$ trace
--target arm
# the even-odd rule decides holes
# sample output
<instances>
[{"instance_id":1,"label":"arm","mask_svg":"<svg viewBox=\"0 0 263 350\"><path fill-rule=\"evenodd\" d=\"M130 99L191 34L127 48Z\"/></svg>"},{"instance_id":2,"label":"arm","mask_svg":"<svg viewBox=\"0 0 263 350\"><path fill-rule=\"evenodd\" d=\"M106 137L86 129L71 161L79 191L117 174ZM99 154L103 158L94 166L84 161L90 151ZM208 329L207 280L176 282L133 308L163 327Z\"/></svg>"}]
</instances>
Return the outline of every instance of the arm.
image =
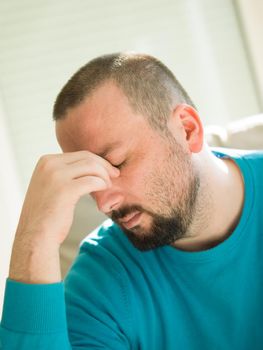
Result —
<instances>
[{"instance_id":1,"label":"arm","mask_svg":"<svg viewBox=\"0 0 263 350\"><path fill-rule=\"evenodd\" d=\"M133 325L130 293L129 286L125 271L117 258L110 253L105 252L103 247L95 247L86 243L82 247L63 283L41 284L30 284L7 280L5 304L2 322L1 337L3 350L38 349L41 343L41 349L63 350L92 349L122 350L126 349L137 348L136 344L131 344L131 340L135 339Z\"/></svg>"},{"instance_id":2,"label":"arm","mask_svg":"<svg viewBox=\"0 0 263 350\"><path fill-rule=\"evenodd\" d=\"M74 349L68 339L67 321L65 314L64 289L63 283L47 284L27 284L7 279L6 284L4 304L2 319L0 330L0 350L37 349L67 350Z\"/></svg>"},{"instance_id":3,"label":"arm","mask_svg":"<svg viewBox=\"0 0 263 350\"><path fill-rule=\"evenodd\" d=\"M82 195L96 191L103 190L111 186L111 178L119 175L118 169L114 168L104 159L86 151L82 151L63 154L44 156L39 161L32 176L23 206L13 246L9 274L7 282L1 326L1 350L24 349L34 348L49 349L52 343L52 350L67 349L72 349L68 339L63 290L61 279L59 259L59 247L67 236L73 220L74 210L77 202Z\"/></svg>"}]
</instances>

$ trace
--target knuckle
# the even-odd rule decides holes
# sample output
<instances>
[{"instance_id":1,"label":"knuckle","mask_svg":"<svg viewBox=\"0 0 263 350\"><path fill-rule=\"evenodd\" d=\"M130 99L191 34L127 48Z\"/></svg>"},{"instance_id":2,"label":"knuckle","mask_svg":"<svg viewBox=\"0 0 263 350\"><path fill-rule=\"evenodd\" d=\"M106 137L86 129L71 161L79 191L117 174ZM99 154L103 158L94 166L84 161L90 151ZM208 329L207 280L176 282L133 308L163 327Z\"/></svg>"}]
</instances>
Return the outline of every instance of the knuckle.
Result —
<instances>
[{"instance_id":1,"label":"knuckle","mask_svg":"<svg viewBox=\"0 0 263 350\"><path fill-rule=\"evenodd\" d=\"M96 161L97 160L93 159L91 160L87 160L86 163L87 167L89 171L89 172L93 172L95 174L99 175L103 176L102 175L107 177L108 174L104 166Z\"/></svg>"},{"instance_id":2,"label":"knuckle","mask_svg":"<svg viewBox=\"0 0 263 350\"><path fill-rule=\"evenodd\" d=\"M94 191L92 190L103 187L106 187L106 183L103 179L95 177L91 177L90 180L90 191Z\"/></svg>"},{"instance_id":3,"label":"knuckle","mask_svg":"<svg viewBox=\"0 0 263 350\"><path fill-rule=\"evenodd\" d=\"M99 173L103 172L104 171L104 167L99 163L95 161L94 161L92 165L92 168L93 170L98 172Z\"/></svg>"},{"instance_id":4,"label":"knuckle","mask_svg":"<svg viewBox=\"0 0 263 350\"><path fill-rule=\"evenodd\" d=\"M42 171L48 172L52 172L55 168L56 160L50 155L43 155L45 156L41 156L38 164Z\"/></svg>"},{"instance_id":5,"label":"knuckle","mask_svg":"<svg viewBox=\"0 0 263 350\"><path fill-rule=\"evenodd\" d=\"M42 155L39 160L39 162L44 163L48 161L51 157L51 155L47 154L43 155Z\"/></svg>"},{"instance_id":6,"label":"knuckle","mask_svg":"<svg viewBox=\"0 0 263 350\"><path fill-rule=\"evenodd\" d=\"M78 153L78 155L80 155L84 156L86 160L87 160L91 157L92 153L86 150L82 150L74 153Z\"/></svg>"}]
</instances>

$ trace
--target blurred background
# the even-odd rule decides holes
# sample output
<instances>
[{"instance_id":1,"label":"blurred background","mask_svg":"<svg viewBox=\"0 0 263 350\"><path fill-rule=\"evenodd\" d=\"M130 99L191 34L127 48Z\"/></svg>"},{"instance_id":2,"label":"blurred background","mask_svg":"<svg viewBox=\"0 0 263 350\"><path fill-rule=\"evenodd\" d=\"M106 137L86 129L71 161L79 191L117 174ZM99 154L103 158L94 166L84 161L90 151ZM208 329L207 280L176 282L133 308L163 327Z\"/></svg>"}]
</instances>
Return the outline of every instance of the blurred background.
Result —
<instances>
[{"instance_id":1,"label":"blurred background","mask_svg":"<svg viewBox=\"0 0 263 350\"><path fill-rule=\"evenodd\" d=\"M110 0L77 0L73 1L63 0L1 0L0 5L0 205L0 311L7 276L12 244L24 196L36 163L42 154L61 152L56 141L52 116L52 107L57 94L64 84L75 71L89 60L99 55L116 51L133 50L152 54L164 62L174 73L193 99L208 130L214 130L212 137L221 138L226 126L235 125L241 130L243 125L240 119L251 116L253 121L262 125L263 93L263 67L262 63L263 51L263 0L257 0ZM63 277L77 252L81 240L106 217L99 213L88 195L80 200L75 213L75 219L69 236L61 248L61 268ZM262 128L258 137L263 139Z\"/></svg>"}]
</instances>

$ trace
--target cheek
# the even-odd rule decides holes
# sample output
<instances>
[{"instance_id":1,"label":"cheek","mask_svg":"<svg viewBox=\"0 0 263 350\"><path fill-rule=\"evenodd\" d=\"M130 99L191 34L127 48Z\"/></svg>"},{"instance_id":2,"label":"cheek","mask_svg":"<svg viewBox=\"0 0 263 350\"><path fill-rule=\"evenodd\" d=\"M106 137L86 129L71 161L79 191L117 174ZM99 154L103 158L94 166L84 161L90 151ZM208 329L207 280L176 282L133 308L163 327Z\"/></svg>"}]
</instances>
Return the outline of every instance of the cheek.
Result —
<instances>
[{"instance_id":1,"label":"cheek","mask_svg":"<svg viewBox=\"0 0 263 350\"><path fill-rule=\"evenodd\" d=\"M141 200L145 197L146 190L147 186L151 180L152 175L153 171L149 163L142 160L140 163L140 161L134 165L126 165L121 172L120 180L119 184L124 191L128 194Z\"/></svg>"},{"instance_id":2,"label":"cheek","mask_svg":"<svg viewBox=\"0 0 263 350\"><path fill-rule=\"evenodd\" d=\"M164 198L167 194L167 190L166 189L171 187L171 184L169 180L169 175L168 175L166 170L163 165L162 163L157 164L157 161L154 166L150 168L149 166L147 169L148 170L144 172L143 179L141 186L146 197L151 201L157 202L155 201L163 202Z\"/></svg>"},{"instance_id":3,"label":"cheek","mask_svg":"<svg viewBox=\"0 0 263 350\"><path fill-rule=\"evenodd\" d=\"M159 169L157 169L153 172L149 173L147 177L144 180L143 186L144 190L144 192L148 198L150 198L156 202L157 201L163 202L163 198L168 195L167 194L167 186L169 189L169 182L167 178L167 174L166 174Z\"/></svg>"},{"instance_id":4,"label":"cheek","mask_svg":"<svg viewBox=\"0 0 263 350\"><path fill-rule=\"evenodd\" d=\"M180 172L176 167L175 169L174 163L167 160L159 163L158 166L154 167L154 171L149 172L146 177L145 175L143 186L144 192L147 198L152 202L159 207L166 206L172 206L181 200L183 192L185 192L185 181L186 183L185 175Z\"/></svg>"}]
</instances>

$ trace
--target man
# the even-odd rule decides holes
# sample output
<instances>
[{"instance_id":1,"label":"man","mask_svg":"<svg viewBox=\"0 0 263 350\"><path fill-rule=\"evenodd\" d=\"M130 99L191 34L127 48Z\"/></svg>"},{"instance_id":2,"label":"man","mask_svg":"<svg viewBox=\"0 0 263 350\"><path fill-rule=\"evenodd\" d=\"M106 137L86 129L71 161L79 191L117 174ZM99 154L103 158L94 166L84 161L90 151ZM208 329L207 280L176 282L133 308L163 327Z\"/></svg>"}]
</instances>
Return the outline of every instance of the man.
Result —
<instances>
[{"instance_id":1,"label":"man","mask_svg":"<svg viewBox=\"0 0 263 350\"><path fill-rule=\"evenodd\" d=\"M204 141L202 124L192 101L167 67L151 56L131 53L119 53L96 58L80 69L67 83L58 96L54 108L57 139L64 153L42 156L35 169L26 196L14 241L1 326L2 349L144 349L168 350L181 349L263 349L263 307L262 303L263 283L263 238L262 199L263 154L259 152L238 152L227 150L211 150ZM69 232L76 204L80 197L88 193L93 197L99 209L110 218L82 242L79 253L63 284L61 280L59 261L59 248Z\"/></svg>"}]
</instances>

